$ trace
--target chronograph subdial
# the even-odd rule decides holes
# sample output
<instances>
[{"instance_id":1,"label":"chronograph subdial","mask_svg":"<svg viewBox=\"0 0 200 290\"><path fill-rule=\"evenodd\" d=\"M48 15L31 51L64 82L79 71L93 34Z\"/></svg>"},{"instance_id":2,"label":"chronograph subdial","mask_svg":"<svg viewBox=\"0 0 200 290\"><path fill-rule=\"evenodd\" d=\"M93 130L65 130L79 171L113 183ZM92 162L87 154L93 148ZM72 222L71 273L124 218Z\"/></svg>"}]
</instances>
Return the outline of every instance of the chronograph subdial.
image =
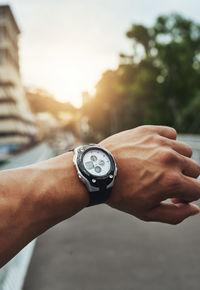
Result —
<instances>
[{"instance_id":1,"label":"chronograph subdial","mask_svg":"<svg viewBox=\"0 0 200 290\"><path fill-rule=\"evenodd\" d=\"M101 176L105 175L110 171L111 165L110 161L108 157L103 151L99 150L95 149L97 150L93 150L86 152L83 158L83 163L87 171L88 171L92 174L97 176Z\"/></svg>"}]
</instances>

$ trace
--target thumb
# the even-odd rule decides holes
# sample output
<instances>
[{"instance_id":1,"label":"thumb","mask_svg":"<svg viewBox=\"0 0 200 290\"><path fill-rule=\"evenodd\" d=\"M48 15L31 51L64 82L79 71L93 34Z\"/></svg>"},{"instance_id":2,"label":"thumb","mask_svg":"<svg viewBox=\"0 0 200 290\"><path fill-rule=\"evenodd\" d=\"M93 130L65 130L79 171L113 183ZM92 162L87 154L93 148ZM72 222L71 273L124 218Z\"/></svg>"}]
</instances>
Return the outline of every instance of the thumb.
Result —
<instances>
[{"instance_id":1,"label":"thumb","mask_svg":"<svg viewBox=\"0 0 200 290\"><path fill-rule=\"evenodd\" d=\"M200 209L197 205L184 203L178 203L174 204L166 203L161 203L159 206L150 211L148 215L152 221L157 221L170 224L178 224L184 220L185 219L189 217L197 214L200 213Z\"/></svg>"}]
</instances>

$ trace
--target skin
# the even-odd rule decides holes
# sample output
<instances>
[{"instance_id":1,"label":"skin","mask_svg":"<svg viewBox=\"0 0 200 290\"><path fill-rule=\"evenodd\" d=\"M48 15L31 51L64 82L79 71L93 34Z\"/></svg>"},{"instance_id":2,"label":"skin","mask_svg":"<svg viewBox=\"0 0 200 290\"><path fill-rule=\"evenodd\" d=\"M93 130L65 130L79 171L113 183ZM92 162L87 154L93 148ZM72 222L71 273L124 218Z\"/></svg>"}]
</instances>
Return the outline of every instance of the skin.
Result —
<instances>
[{"instance_id":1,"label":"skin","mask_svg":"<svg viewBox=\"0 0 200 290\"><path fill-rule=\"evenodd\" d=\"M173 128L157 126L144 126L119 133L104 140L99 144L112 152L117 164L118 172L113 190L107 204L112 207L146 221L155 221L172 224L177 224L188 217L200 213L199 207L190 203L200 198L200 183L197 179L200 173L200 166L190 159L192 152L191 148L186 144L176 141L176 132ZM74 215L87 206L89 202L89 196L85 187L78 178L72 161L74 153L70 152L30 166L0 172L0 267L8 261L33 239L54 225ZM171 203L165 201L171 197Z\"/></svg>"},{"instance_id":2,"label":"skin","mask_svg":"<svg viewBox=\"0 0 200 290\"><path fill-rule=\"evenodd\" d=\"M110 206L135 216L145 221L157 221L172 224L178 224L191 215L199 213L199 207L190 203L200 198L200 182L196 179L200 174L200 166L194 161L189 158L192 156L192 149L187 145L181 142L176 141L177 133L173 128L157 126L142 126L131 130L125 131L103 140L100 144L109 150L115 157L118 167L118 177L115 183L112 194L108 202ZM171 203L165 201L171 198Z\"/></svg>"}]
</instances>

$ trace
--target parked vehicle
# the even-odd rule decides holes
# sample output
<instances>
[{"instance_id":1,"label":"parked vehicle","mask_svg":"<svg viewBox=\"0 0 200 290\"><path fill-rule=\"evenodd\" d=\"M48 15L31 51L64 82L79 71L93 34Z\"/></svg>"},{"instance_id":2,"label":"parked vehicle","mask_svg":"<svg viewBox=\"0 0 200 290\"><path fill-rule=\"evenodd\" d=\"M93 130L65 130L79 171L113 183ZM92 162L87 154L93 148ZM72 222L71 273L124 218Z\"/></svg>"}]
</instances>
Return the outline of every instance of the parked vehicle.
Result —
<instances>
[{"instance_id":1,"label":"parked vehicle","mask_svg":"<svg viewBox=\"0 0 200 290\"><path fill-rule=\"evenodd\" d=\"M9 148L7 147L1 147L0 145L0 165L5 163L8 162L11 156L9 152Z\"/></svg>"}]
</instances>

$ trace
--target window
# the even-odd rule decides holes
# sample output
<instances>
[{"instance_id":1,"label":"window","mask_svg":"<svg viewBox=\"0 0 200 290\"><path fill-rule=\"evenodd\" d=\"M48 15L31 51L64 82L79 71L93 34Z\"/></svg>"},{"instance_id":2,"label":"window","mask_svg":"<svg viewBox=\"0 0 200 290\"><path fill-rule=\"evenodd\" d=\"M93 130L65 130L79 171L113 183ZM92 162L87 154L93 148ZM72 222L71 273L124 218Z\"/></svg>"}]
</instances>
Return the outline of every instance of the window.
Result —
<instances>
[{"instance_id":1,"label":"window","mask_svg":"<svg viewBox=\"0 0 200 290\"><path fill-rule=\"evenodd\" d=\"M0 49L0 65L2 65L4 60L5 55L4 50Z\"/></svg>"}]
</instances>

